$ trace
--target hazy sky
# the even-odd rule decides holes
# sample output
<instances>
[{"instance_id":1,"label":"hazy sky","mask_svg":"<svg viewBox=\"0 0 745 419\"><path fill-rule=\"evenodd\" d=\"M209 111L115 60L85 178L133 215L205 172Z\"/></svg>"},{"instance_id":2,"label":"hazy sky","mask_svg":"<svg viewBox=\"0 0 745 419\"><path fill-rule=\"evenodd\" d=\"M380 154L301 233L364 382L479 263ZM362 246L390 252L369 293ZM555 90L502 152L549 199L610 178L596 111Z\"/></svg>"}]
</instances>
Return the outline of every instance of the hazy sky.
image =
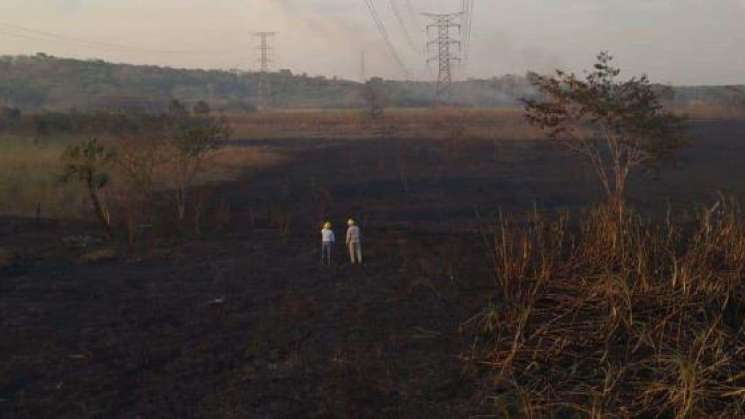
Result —
<instances>
[{"instance_id":1,"label":"hazy sky","mask_svg":"<svg viewBox=\"0 0 745 419\"><path fill-rule=\"evenodd\" d=\"M112 61L190 67L256 69L256 43L251 31L277 31L275 66L301 72L359 78L361 50L367 53L367 74L401 79L402 74L386 51L363 0L0 0L0 54L30 54L42 51L52 55L85 58L100 58ZM745 0L476 0L468 75L478 77L546 70L558 67L571 70L586 68L599 50L610 50L626 74L647 72L654 81L682 84L745 84ZM422 51L425 41L424 18L407 13L406 0L373 0L398 51L416 79L430 78ZM408 0L416 12L452 12L459 8L462 0ZM417 48L410 48L393 13L391 3L397 3ZM20 27L41 32L24 31Z\"/></svg>"}]
</instances>

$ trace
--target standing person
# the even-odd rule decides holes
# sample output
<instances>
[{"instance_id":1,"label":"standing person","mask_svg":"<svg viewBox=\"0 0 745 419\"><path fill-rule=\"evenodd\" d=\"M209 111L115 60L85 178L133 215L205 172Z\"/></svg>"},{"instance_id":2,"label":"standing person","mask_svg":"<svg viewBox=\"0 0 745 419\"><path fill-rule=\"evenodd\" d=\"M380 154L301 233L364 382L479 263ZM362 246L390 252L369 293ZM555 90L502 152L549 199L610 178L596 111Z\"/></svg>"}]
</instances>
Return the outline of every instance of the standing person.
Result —
<instances>
[{"instance_id":1,"label":"standing person","mask_svg":"<svg viewBox=\"0 0 745 419\"><path fill-rule=\"evenodd\" d=\"M321 232L322 240L322 247L321 262L322 264L331 265L332 261L333 253L333 249L335 242L335 235L332 229L332 224L328 221L324 223L323 228Z\"/></svg>"},{"instance_id":2,"label":"standing person","mask_svg":"<svg viewBox=\"0 0 745 419\"><path fill-rule=\"evenodd\" d=\"M348 227L346 235L346 243L349 250L350 259L352 264L356 263L361 264L362 262L361 236L360 229L352 218L347 221Z\"/></svg>"}]
</instances>

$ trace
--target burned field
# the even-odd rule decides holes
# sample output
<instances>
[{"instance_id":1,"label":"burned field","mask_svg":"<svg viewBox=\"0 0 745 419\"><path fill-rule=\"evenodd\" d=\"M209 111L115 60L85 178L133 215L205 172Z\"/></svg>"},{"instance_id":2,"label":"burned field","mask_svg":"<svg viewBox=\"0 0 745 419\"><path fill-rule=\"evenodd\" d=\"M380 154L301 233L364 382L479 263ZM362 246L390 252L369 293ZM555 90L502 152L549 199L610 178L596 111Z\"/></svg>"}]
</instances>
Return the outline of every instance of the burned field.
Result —
<instances>
[{"instance_id":1,"label":"burned field","mask_svg":"<svg viewBox=\"0 0 745 419\"><path fill-rule=\"evenodd\" d=\"M200 236L165 240L143 240L136 248L108 255L102 249L74 249L62 242L65 237L98 234L95 224L16 218L2 219L0 266L0 416L13 418L152 417L360 418L365 417L448 418L491 413L488 375L471 364L474 332L464 325L491 303L499 302L489 232L500 211L520 219L530 212L578 211L601 199L597 183L582 162L539 139L510 139L509 135L453 141L413 136L362 138L297 138L289 135L284 138L234 140L235 146L274 152L285 157L279 165L247 175L245 179L200 186L209 197ZM744 192L745 123L738 121L701 121L691 123L692 144L680 153L677 160L641 173L630 182L629 204L650 217L714 202L719 192L739 198ZM337 250L337 263L329 269L319 265L318 225L325 219L333 220L338 236L347 217L357 218L363 227L366 264L362 267L348 265L341 244Z\"/></svg>"}]
</instances>

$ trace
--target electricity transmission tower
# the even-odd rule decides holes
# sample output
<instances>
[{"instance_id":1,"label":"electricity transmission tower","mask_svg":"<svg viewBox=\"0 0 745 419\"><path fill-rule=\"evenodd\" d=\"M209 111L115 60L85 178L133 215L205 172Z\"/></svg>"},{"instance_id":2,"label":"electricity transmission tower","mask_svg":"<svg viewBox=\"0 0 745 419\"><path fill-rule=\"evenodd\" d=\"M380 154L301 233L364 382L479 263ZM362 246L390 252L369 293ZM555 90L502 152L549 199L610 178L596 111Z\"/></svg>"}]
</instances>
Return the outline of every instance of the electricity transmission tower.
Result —
<instances>
[{"instance_id":1,"label":"electricity transmission tower","mask_svg":"<svg viewBox=\"0 0 745 419\"><path fill-rule=\"evenodd\" d=\"M259 106L264 107L268 105L270 97L270 84L268 75L272 59L272 52L273 50L270 44L271 39L276 35L276 32L257 32L253 35L260 39L260 44L258 48L260 69L259 82L258 88Z\"/></svg>"},{"instance_id":2,"label":"electricity transmission tower","mask_svg":"<svg viewBox=\"0 0 745 419\"><path fill-rule=\"evenodd\" d=\"M422 14L433 21L427 27L427 34L431 36L431 29L436 28L435 33L436 37L427 43L428 50L432 51L432 45L436 46L435 55L430 57L427 62L437 61L438 65L438 71L435 98L435 104L440 104L446 101L450 96L453 77L453 62L460 61L458 54L461 48L461 42L451 36L454 28L460 33L461 26L458 22L462 12L457 13L445 14L436 14L428 13Z\"/></svg>"}]
</instances>

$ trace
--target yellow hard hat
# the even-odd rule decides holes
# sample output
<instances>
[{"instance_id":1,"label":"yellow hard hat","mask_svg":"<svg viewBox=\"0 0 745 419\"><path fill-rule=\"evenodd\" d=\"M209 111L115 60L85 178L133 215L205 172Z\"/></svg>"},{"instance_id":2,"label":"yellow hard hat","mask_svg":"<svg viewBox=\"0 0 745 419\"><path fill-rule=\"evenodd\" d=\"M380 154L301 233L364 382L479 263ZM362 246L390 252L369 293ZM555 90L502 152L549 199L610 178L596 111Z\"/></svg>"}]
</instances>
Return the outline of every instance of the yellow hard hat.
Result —
<instances>
[{"instance_id":1,"label":"yellow hard hat","mask_svg":"<svg viewBox=\"0 0 745 419\"><path fill-rule=\"evenodd\" d=\"M332 226L331 222L328 222L328 221L324 223L323 227L327 229L330 229Z\"/></svg>"},{"instance_id":2,"label":"yellow hard hat","mask_svg":"<svg viewBox=\"0 0 745 419\"><path fill-rule=\"evenodd\" d=\"M348 225L351 226L356 224L355 220L354 220L350 218L347 222Z\"/></svg>"}]
</instances>

